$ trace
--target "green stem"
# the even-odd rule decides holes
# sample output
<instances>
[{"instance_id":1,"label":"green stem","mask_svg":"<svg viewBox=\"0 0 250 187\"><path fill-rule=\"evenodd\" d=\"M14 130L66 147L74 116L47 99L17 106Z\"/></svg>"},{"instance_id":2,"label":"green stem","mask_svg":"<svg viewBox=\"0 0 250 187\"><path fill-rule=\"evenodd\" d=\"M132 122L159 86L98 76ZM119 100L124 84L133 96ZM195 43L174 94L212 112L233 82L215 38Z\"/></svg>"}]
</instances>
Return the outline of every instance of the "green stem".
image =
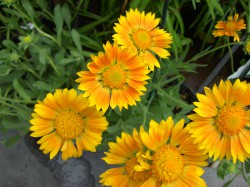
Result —
<instances>
[{"instance_id":1,"label":"green stem","mask_svg":"<svg viewBox=\"0 0 250 187\"><path fill-rule=\"evenodd\" d=\"M37 102L36 101L22 100L13 99L0 97L0 100L9 101L20 103L29 103L33 104Z\"/></svg>"},{"instance_id":2,"label":"green stem","mask_svg":"<svg viewBox=\"0 0 250 187\"><path fill-rule=\"evenodd\" d=\"M4 105L8 106L17 110L24 110L22 109L21 109L13 105L9 104L5 102L2 102L0 99L0 104L1 102L3 106Z\"/></svg>"},{"instance_id":3,"label":"green stem","mask_svg":"<svg viewBox=\"0 0 250 187\"><path fill-rule=\"evenodd\" d=\"M60 75L61 77L61 74L58 70L52 59L49 57L47 57L49 62L59 77Z\"/></svg>"},{"instance_id":4,"label":"green stem","mask_svg":"<svg viewBox=\"0 0 250 187\"><path fill-rule=\"evenodd\" d=\"M42 79L35 71L30 68L24 63L22 65L24 69L25 69L34 75L37 79L41 80Z\"/></svg>"},{"instance_id":5,"label":"green stem","mask_svg":"<svg viewBox=\"0 0 250 187\"><path fill-rule=\"evenodd\" d=\"M77 6L73 16L72 19L73 21L75 19L78 14L79 11L81 6L82 6L83 2L83 0L80 0L80 1Z\"/></svg>"},{"instance_id":6,"label":"green stem","mask_svg":"<svg viewBox=\"0 0 250 187\"><path fill-rule=\"evenodd\" d=\"M147 110L144 105L143 106L140 102L139 104L141 108L143 113L143 118L142 125L145 129L146 120L147 116Z\"/></svg>"},{"instance_id":7,"label":"green stem","mask_svg":"<svg viewBox=\"0 0 250 187\"><path fill-rule=\"evenodd\" d=\"M2 113L2 115L11 116L16 116L16 114L12 113L4 112L0 112L0 116Z\"/></svg>"},{"instance_id":8,"label":"green stem","mask_svg":"<svg viewBox=\"0 0 250 187\"><path fill-rule=\"evenodd\" d=\"M28 17L30 16L28 16L21 11L18 7L14 6L15 9L25 18L32 23L37 31L44 36L52 40L60 46L60 43L52 36L46 33L39 28L33 20Z\"/></svg>"},{"instance_id":9,"label":"green stem","mask_svg":"<svg viewBox=\"0 0 250 187\"><path fill-rule=\"evenodd\" d=\"M245 173L245 163L243 163L242 166L241 170L242 172L243 177L247 182L248 180Z\"/></svg>"},{"instance_id":10,"label":"green stem","mask_svg":"<svg viewBox=\"0 0 250 187\"><path fill-rule=\"evenodd\" d=\"M243 42L234 42L232 43L228 43L218 47L211 49L211 50L199 53L197 56L195 56L189 60L183 63L189 63L195 61L199 60L198 59L211 53L225 47L236 44L242 45L245 43Z\"/></svg>"},{"instance_id":11,"label":"green stem","mask_svg":"<svg viewBox=\"0 0 250 187\"><path fill-rule=\"evenodd\" d=\"M227 45L229 52L230 56L231 68L232 73L234 73L234 68L233 55L232 50L229 44L229 37L227 37Z\"/></svg>"}]
</instances>

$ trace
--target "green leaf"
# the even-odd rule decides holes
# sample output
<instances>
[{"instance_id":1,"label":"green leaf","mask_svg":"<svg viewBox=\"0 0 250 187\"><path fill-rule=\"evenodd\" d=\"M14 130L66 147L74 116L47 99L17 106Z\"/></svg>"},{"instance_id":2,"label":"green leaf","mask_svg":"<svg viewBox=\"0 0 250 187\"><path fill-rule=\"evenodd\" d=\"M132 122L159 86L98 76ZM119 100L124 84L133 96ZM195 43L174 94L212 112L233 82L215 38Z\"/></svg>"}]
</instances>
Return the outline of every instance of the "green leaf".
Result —
<instances>
[{"instance_id":1,"label":"green leaf","mask_svg":"<svg viewBox=\"0 0 250 187\"><path fill-rule=\"evenodd\" d=\"M219 0L211 0L211 3L216 10L219 10L217 11L221 14L219 15L224 15L224 13L223 9L218 1Z\"/></svg>"},{"instance_id":2,"label":"green leaf","mask_svg":"<svg viewBox=\"0 0 250 187\"><path fill-rule=\"evenodd\" d=\"M69 4L64 4L62 7L62 14L66 24L69 29L71 28L71 24L72 18L70 9L68 5Z\"/></svg>"},{"instance_id":3,"label":"green leaf","mask_svg":"<svg viewBox=\"0 0 250 187\"><path fill-rule=\"evenodd\" d=\"M215 16L213 6L211 0L206 0L207 4L209 8L209 11L213 19L215 19Z\"/></svg>"},{"instance_id":4,"label":"green leaf","mask_svg":"<svg viewBox=\"0 0 250 187\"><path fill-rule=\"evenodd\" d=\"M0 76L5 76L9 74L9 72L13 69L8 65L3 64L1 65L0 66Z\"/></svg>"},{"instance_id":5,"label":"green leaf","mask_svg":"<svg viewBox=\"0 0 250 187\"><path fill-rule=\"evenodd\" d=\"M39 60L41 64L46 64L46 61L48 54L47 50L45 48L41 48L39 51Z\"/></svg>"},{"instance_id":6,"label":"green leaf","mask_svg":"<svg viewBox=\"0 0 250 187\"><path fill-rule=\"evenodd\" d=\"M79 30L80 33L89 32L92 30L98 25L106 21L108 21L109 17L110 19L111 14L108 15L96 21L94 21L86 25L82 26Z\"/></svg>"},{"instance_id":7,"label":"green leaf","mask_svg":"<svg viewBox=\"0 0 250 187\"><path fill-rule=\"evenodd\" d=\"M85 35L81 35L81 37L83 41L82 45L86 47L90 48L96 51L101 51L102 49L102 45L95 40Z\"/></svg>"},{"instance_id":8,"label":"green leaf","mask_svg":"<svg viewBox=\"0 0 250 187\"><path fill-rule=\"evenodd\" d=\"M193 109L193 105L190 105L182 101L177 99L170 95L161 88L159 86L155 85L154 86L157 90L159 95L163 96L165 100L166 99L169 102L171 102L175 104L177 106L188 110L192 110Z\"/></svg>"},{"instance_id":9,"label":"green leaf","mask_svg":"<svg viewBox=\"0 0 250 187\"><path fill-rule=\"evenodd\" d=\"M13 41L9 40L6 40L2 41L2 44L8 48L14 50L18 49L17 48L17 46Z\"/></svg>"},{"instance_id":10,"label":"green leaf","mask_svg":"<svg viewBox=\"0 0 250 187\"><path fill-rule=\"evenodd\" d=\"M33 21L36 16L36 14L31 4L30 5L30 1L26 0L21 0L22 5L26 12Z\"/></svg>"},{"instance_id":11,"label":"green leaf","mask_svg":"<svg viewBox=\"0 0 250 187\"><path fill-rule=\"evenodd\" d=\"M7 75L4 76L0 78L0 84L7 83L12 83L15 78L17 79L24 75L25 73L25 71L24 70L20 70L18 69L12 72Z\"/></svg>"},{"instance_id":12,"label":"green leaf","mask_svg":"<svg viewBox=\"0 0 250 187\"><path fill-rule=\"evenodd\" d=\"M21 137L19 134L14 136L10 138L9 138L5 141L4 142L5 146L9 147L17 143L18 139L19 141Z\"/></svg>"},{"instance_id":13,"label":"green leaf","mask_svg":"<svg viewBox=\"0 0 250 187\"><path fill-rule=\"evenodd\" d=\"M18 129L23 127L20 125L21 124L16 121L12 121L4 119L3 119L1 123L4 127L5 129L9 130L14 129Z\"/></svg>"},{"instance_id":14,"label":"green leaf","mask_svg":"<svg viewBox=\"0 0 250 187\"><path fill-rule=\"evenodd\" d=\"M80 53L82 52L81 41L79 33L74 29L72 29L71 34L73 41L77 48Z\"/></svg>"},{"instance_id":15,"label":"green leaf","mask_svg":"<svg viewBox=\"0 0 250 187\"><path fill-rule=\"evenodd\" d=\"M249 159L244 163L245 171L246 173L250 173L250 160Z\"/></svg>"},{"instance_id":16,"label":"green leaf","mask_svg":"<svg viewBox=\"0 0 250 187\"><path fill-rule=\"evenodd\" d=\"M13 86L16 91L20 96L21 97L25 100L31 100L30 96L29 96L25 90L16 78L15 78L13 82Z\"/></svg>"},{"instance_id":17,"label":"green leaf","mask_svg":"<svg viewBox=\"0 0 250 187\"><path fill-rule=\"evenodd\" d=\"M220 178L224 180L225 176L226 176L231 173L239 173L238 165L239 165L238 163L234 164L233 165L232 161L224 160L223 159L220 165L217 170L217 176L221 177Z\"/></svg>"},{"instance_id":18,"label":"green leaf","mask_svg":"<svg viewBox=\"0 0 250 187\"><path fill-rule=\"evenodd\" d=\"M61 36L63 24L63 16L61 7L58 3L54 9L54 21L56 28L57 35L57 39L59 42L60 44L61 40Z\"/></svg>"},{"instance_id":19,"label":"green leaf","mask_svg":"<svg viewBox=\"0 0 250 187\"><path fill-rule=\"evenodd\" d=\"M37 4L41 7L41 9L45 10L46 8L48 3L46 1L42 0L36 0Z\"/></svg>"},{"instance_id":20,"label":"green leaf","mask_svg":"<svg viewBox=\"0 0 250 187\"><path fill-rule=\"evenodd\" d=\"M41 81L37 81L33 83L33 86L39 90L42 90L50 92L54 89L53 88L51 85Z\"/></svg>"}]
</instances>

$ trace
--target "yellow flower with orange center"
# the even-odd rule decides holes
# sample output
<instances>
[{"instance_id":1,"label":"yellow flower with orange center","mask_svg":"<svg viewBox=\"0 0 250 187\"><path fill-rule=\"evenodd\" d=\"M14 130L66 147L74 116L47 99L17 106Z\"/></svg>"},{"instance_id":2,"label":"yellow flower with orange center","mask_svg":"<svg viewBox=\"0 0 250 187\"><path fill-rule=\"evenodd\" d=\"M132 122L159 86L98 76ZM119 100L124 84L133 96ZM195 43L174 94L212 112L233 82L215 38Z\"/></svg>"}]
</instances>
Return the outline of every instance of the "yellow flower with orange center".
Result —
<instances>
[{"instance_id":1,"label":"yellow flower with orange center","mask_svg":"<svg viewBox=\"0 0 250 187\"><path fill-rule=\"evenodd\" d=\"M122 186L131 187L136 187L141 186L144 182L150 178L151 174L149 170L150 166L147 162L150 157L150 152L144 152L143 147L138 133L135 129L132 136L126 133L122 133L121 138L119 137L116 138L117 143L109 142L109 151L104 153L107 155L102 159L109 164L120 165L116 167L108 170L99 176L101 178L100 182L102 185L116 187Z\"/></svg>"},{"instance_id":2,"label":"yellow flower with orange center","mask_svg":"<svg viewBox=\"0 0 250 187\"><path fill-rule=\"evenodd\" d=\"M142 142L151 153L151 157L148 158L150 165L151 177L146 181L145 181L141 187L147 187L170 186L195 186L200 187L207 186L205 182L200 176L205 172L200 166L206 166L207 162L204 160L208 157L200 150L198 150L197 146L193 142L194 140L189 133L189 128L184 128L184 119L182 119L175 124L171 116L165 121L161 121L160 124L152 120L150 122L149 129L147 133L142 126L140 130L140 134Z\"/></svg>"},{"instance_id":3,"label":"yellow flower with orange center","mask_svg":"<svg viewBox=\"0 0 250 187\"><path fill-rule=\"evenodd\" d=\"M212 90L206 87L204 88L205 94L197 94L199 102L193 102L197 106L194 110L195 113L187 117L193 121L187 125L191 128L190 132L198 145L199 149L204 149L204 152L209 154L210 157L214 157L215 161L218 157L221 161L225 156L228 161L232 159L235 164L237 159L243 162L250 157L250 111L247 109L250 104L250 85L244 81L242 82L238 79L232 84L229 80L220 82L219 86L214 85Z\"/></svg>"},{"instance_id":4,"label":"yellow flower with orange center","mask_svg":"<svg viewBox=\"0 0 250 187\"><path fill-rule=\"evenodd\" d=\"M80 83L78 87L81 90L85 91L84 97L88 97L91 106L96 105L97 110L101 109L105 112L109 106L114 109L117 105L121 110L123 107L128 108L128 105L136 105L136 101L140 101L140 97L146 89L145 85L147 84L146 80L150 78L147 74L149 73L149 70L145 69L143 62L141 58L135 55L130 53L127 49L121 49L116 43L112 45L108 42L104 47L105 53L99 52L97 56L91 56L92 60L87 67L89 71L81 71L77 73L79 77L76 81Z\"/></svg>"},{"instance_id":5,"label":"yellow flower with orange center","mask_svg":"<svg viewBox=\"0 0 250 187\"><path fill-rule=\"evenodd\" d=\"M38 101L38 104L35 105L34 112L30 121L32 125L30 129L32 137L43 137L36 143L41 144L40 149L45 154L50 153L50 160L57 155L60 150L62 153L62 159L66 160L71 157L81 157L83 149L94 152L96 151L96 146L101 143L102 137L102 133L107 127L108 123L103 115L103 111L97 111L95 107L89 107L89 104L86 98L84 98L82 94L77 95L77 91L73 89L70 90L66 89L63 90L57 89L54 94L49 93L43 101Z\"/></svg>"},{"instance_id":6,"label":"yellow flower with orange center","mask_svg":"<svg viewBox=\"0 0 250 187\"><path fill-rule=\"evenodd\" d=\"M230 16L228 17L228 21L218 21L215 27L218 30L215 30L211 33L215 36L213 37L218 37L226 35L227 36L232 36L234 37L234 41L238 41L239 43L240 39L239 36L237 32L238 31L243 30L241 29L246 29L246 24L245 24L243 19L238 20L238 14L235 14L234 17Z\"/></svg>"},{"instance_id":7,"label":"yellow flower with orange center","mask_svg":"<svg viewBox=\"0 0 250 187\"><path fill-rule=\"evenodd\" d=\"M139 12L137 9L133 10L132 9L128 12L126 12L126 17L122 16L118 19L119 23L115 23L114 31L115 30L117 34L112 35L115 41L124 48L128 49L133 53L138 55L142 57L145 64L150 70L154 70L154 66L161 67L158 61L152 53L156 53L159 57L163 58L167 58L171 54L164 48L170 48L170 44L172 43L172 36L168 33L163 30L156 27L159 23L160 19L159 18L155 19L155 14L149 13L148 12L145 16L145 12Z\"/></svg>"}]
</instances>

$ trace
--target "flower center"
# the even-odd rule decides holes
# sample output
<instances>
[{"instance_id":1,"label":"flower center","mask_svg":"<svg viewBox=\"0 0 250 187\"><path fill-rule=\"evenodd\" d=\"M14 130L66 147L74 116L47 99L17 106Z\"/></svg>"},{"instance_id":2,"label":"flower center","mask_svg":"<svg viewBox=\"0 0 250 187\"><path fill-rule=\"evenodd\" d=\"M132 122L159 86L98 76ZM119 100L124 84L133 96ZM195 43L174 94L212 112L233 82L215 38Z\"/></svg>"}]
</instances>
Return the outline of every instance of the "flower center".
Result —
<instances>
[{"instance_id":1,"label":"flower center","mask_svg":"<svg viewBox=\"0 0 250 187\"><path fill-rule=\"evenodd\" d=\"M25 43L30 43L32 41L32 37L28 35L29 36L25 36L23 40Z\"/></svg>"},{"instance_id":2,"label":"flower center","mask_svg":"<svg viewBox=\"0 0 250 187\"><path fill-rule=\"evenodd\" d=\"M122 88L125 83L126 83L126 79L127 75L126 71L119 66L121 65L115 65L103 73L103 81L104 85L109 87L112 88Z\"/></svg>"},{"instance_id":3,"label":"flower center","mask_svg":"<svg viewBox=\"0 0 250 187\"><path fill-rule=\"evenodd\" d=\"M133 157L127 161L125 167L125 172L132 180L137 181L144 181L148 179L151 175L151 174L150 170L142 171L136 171L135 169L135 165L136 167L139 163L138 164L138 159L137 157Z\"/></svg>"},{"instance_id":4,"label":"flower center","mask_svg":"<svg viewBox=\"0 0 250 187\"><path fill-rule=\"evenodd\" d=\"M182 173L184 168L184 160L182 156L176 147L168 145L164 145L156 151L152 158L152 173L154 177L158 179L158 181L166 182L170 183L178 179Z\"/></svg>"},{"instance_id":5,"label":"flower center","mask_svg":"<svg viewBox=\"0 0 250 187\"><path fill-rule=\"evenodd\" d=\"M55 120L55 125L57 134L63 138L66 139L73 139L77 137L83 133L84 131L84 119L77 113L71 110L64 110L60 112Z\"/></svg>"},{"instance_id":6,"label":"flower center","mask_svg":"<svg viewBox=\"0 0 250 187\"><path fill-rule=\"evenodd\" d=\"M235 22L227 22L226 24L226 28L231 31L235 31L236 30L236 26Z\"/></svg>"},{"instance_id":7,"label":"flower center","mask_svg":"<svg viewBox=\"0 0 250 187\"><path fill-rule=\"evenodd\" d=\"M148 31L140 30L136 31L135 33L133 33L132 37L137 47L142 50L147 49L149 49L151 46L151 37Z\"/></svg>"},{"instance_id":8,"label":"flower center","mask_svg":"<svg viewBox=\"0 0 250 187\"><path fill-rule=\"evenodd\" d=\"M217 118L216 122L219 131L225 134L230 135L238 134L242 128L246 125L247 118L246 117L246 112L242 107L236 106L231 106L227 105L229 106L224 106L221 111Z\"/></svg>"}]
</instances>

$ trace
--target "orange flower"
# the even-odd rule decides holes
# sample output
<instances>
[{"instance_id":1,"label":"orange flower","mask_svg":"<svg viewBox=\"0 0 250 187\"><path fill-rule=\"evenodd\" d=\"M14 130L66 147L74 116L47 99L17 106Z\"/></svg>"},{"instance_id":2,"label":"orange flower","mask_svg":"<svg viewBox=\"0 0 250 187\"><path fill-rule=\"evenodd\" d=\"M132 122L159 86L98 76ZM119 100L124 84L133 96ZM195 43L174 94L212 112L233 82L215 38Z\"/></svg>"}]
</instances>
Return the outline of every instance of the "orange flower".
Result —
<instances>
[{"instance_id":1,"label":"orange flower","mask_svg":"<svg viewBox=\"0 0 250 187\"><path fill-rule=\"evenodd\" d=\"M159 57L163 58L167 58L171 54L164 48L170 48L170 44L172 43L172 36L168 33L163 30L156 27L159 23L160 19L159 18L155 19L155 14L149 13L145 14L144 10L141 14L137 9L133 10L132 9L126 13L126 17L122 16L119 19L119 23L116 23L114 29L117 34L114 34L113 37L116 42L124 48L128 49L133 53L138 55L142 57L146 66L151 70L154 70L154 66L161 67L158 61L152 53L153 52L160 56Z\"/></svg>"},{"instance_id":2,"label":"orange flower","mask_svg":"<svg viewBox=\"0 0 250 187\"><path fill-rule=\"evenodd\" d=\"M234 37L234 41L240 41L239 34L238 36L237 31L239 31L243 29L246 29L246 24L245 24L243 19L238 20L238 14L236 14L235 13L234 18L231 16L228 17L228 21L218 21L216 25L215 26L216 29L219 29L217 30L215 30L211 33L215 36L213 37L218 37L226 35L227 36L232 36Z\"/></svg>"},{"instance_id":3,"label":"orange flower","mask_svg":"<svg viewBox=\"0 0 250 187\"><path fill-rule=\"evenodd\" d=\"M232 84L229 80L220 82L219 86L214 85L212 90L206 87L205 88L205 94L199 94L197 95L199 102L193 102L197 106L194 110L195 114L190 115L187 117L193 121L187 125L189 126L190 132L195 140L194 142L198 144L198 149L204 149L204 153L208 153L210 157L214 157L215 161L218 157L221 161L224 157L228 160L232 159L235 164L237 159L243 162L248 158L250 158L250 110L247 108L250 104L250 85L244 81L242 82L238 79Z\"/></svg>"},{"instance_id":4,"label":"orange flower","mask_svg":"<svg viewBox=\"0 0 250 187\"><path fill-rule=\"evenodd\" d=\"M81 95L83 94L78 95L75 89L68 90L66 89L62 90L58 89L54 94L48 93L43 102L39 100L35 107L34 112L30 121L32 125L30 129L32 137L42 137L37 143L42 145L40 147L44 154L50 153L50 160L60 151L62 152L62 159L66 160L71 157L80 157L83 150L88 150L94 152L96 151L96 146L101 143L102 137L102 133L107 127L108 123L103 115L103 111L97 111L95 107L89 107L88 100Z\"/></svg>"},{"instance_id":5,"label":"orange flower","mask_svg":"<svg viewBox=\"0 0 250 187\"><path fill-rule=\"evenodd\" d=\"M152 172L150 177L141 187L180 186L204 187L207 186L204 180L200 177L205 171L199 166L206 166L207 162L204 160L208 157L202 153L204 152L198 149L197 145L193 143L194 140L189 132L190 128L184 128L184 119L182 119L175 124L171 116L166 121L162 120L159 124L152 120L150 121L149 128L148 132L145 131L143 127L141 127L140 132L142 143L146 146L145 150L150 151L150 158L148 155L148 163L150 164L150 168L147 170ZM143 165L140 167L147 169ZM139 170L138 166L136 169ZM145 159L144 163L147 161Z\"/></svg>"},{"instance_id":6,"label":"orange flower","mask_svg":"<svg viewBox=\"0 0 250 187\"><path fill-rule=\"evenodd\" d=\"M140 97L146 89L145 85L147 84L146 80L150 78L148 75L149 71L145 69L144 65L141 58L131 53L125 49L121 49L116 43L112 46L108 41L104 47L105 53L99 52L97 56L91 56L92 60L87 66L89 71L82 71L77 73L79 77L76 81L81 84L77 87L81 90L85 91L84 97L88 97L91 106L96 105L97 109L101 109L105 112L109 106L114 109L117 105L121 110L123 107L128 108L128 105L136 105L135 101L140 101Z\"/></svg>"},{"instance_id":7,"label":"orange flower","mask_svg":"<svg viewBox=\"0 0 250 187\"><path fill-rule=\"evenodd\" d=\"M138 132L134 129L133 136L123 132L121 138L117 136L117 143L113 142L109 142L109 151L104 153L107 155L103 159L106 163L111 164L117 166L115 168L109 169L107 171L100 175L100 183L106 186L118 187L122 186L127 187L140 187L144 182L150 178L151 172L146 169L151 167L143 161L149 157L149 151L144 152L142 143L139 136ZM141 164L143 164L144 169L139 171L136 170L137 166L141 168Z\"/></svg>"}]
</instances>

